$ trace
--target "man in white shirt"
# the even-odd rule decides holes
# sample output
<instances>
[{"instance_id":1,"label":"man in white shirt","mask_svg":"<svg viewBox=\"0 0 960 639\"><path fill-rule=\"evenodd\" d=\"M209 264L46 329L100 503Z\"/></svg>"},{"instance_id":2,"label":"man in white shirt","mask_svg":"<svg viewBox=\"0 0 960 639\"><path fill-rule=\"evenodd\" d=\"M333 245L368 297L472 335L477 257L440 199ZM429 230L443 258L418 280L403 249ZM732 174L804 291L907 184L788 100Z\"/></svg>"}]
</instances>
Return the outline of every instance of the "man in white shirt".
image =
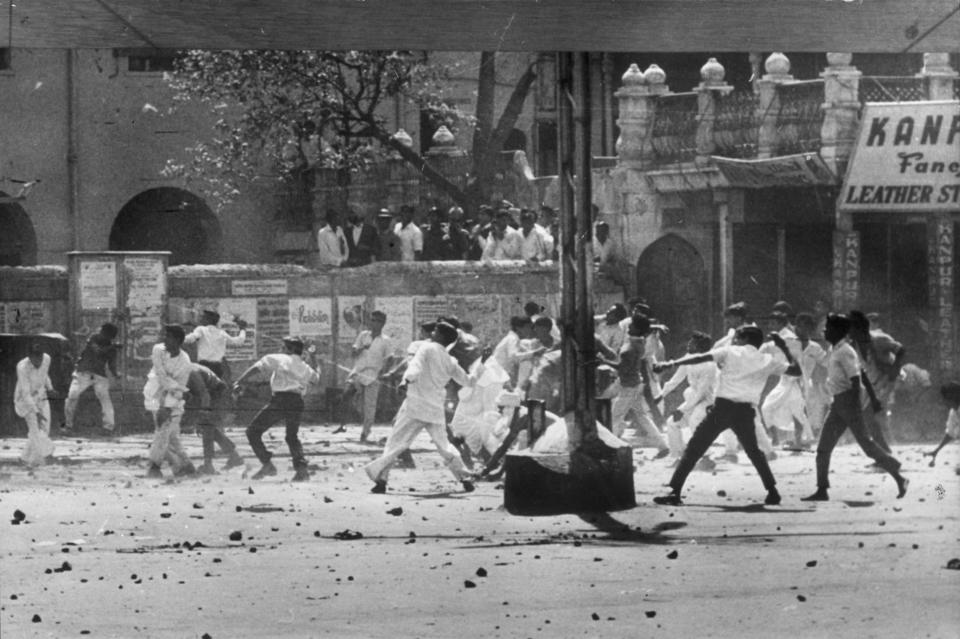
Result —
<instances>
[{"instance_id":1,"label":"man in white shirt","mask_svg":"<svg viewBox=\"0 0 960 639\"><path fill-rule=\"evenodd\" d=\"M361 332L357 337L352 347L352 353L355 359L354 365L346 380L348 391L355 395L357 408L361 416L362 426L360 442L366 443L374 422L381 384L380 377L390 359L394 355L395 347L390 337L381 333L387 319L385 313L376 309L370 315L368 329Z\"/></svg>"},{"instance_id":2,"label":"man in white shirt","mask_svg":"<svg viewBox=\"0 0 960 639\"><path fill-rule=\"evenodd\" d=\"M659 402L686 381L687 385L683 392L683 401L667 418L665 428L671 455L678 462L684 447L682 428L697 426L705 417L708 409L713 403L718 370L714 361L678 367L674 375L665 383L659 396L654 399ZM688 341L687 354L703 353L710 350L712 340L709 335L696 330Z\"/></svg>"},{"instance_id":3,"label":"man in white shirt","mask_svg":"<svg viewBox=\"0 0 960 639\"><path fill-rule=\"evenodd\" d=\"M304 407L303 397L309 385L320 383L319 371L316 367L314 351L310 351L311 366L301 359L305 344L298 338L288 336L283 339L283 352L266 355L244 372L234 385L235 392L240 392L246 380L259 372L270 376L271 400L255 416L246 430L246 434L251 447L262 465L261 469L252 476L254 480L277 474L277 470L271 461L272 454L267 450L262 440L263 434L272 426L282 420L286 423L285 440L289 448L295 473L292 481L306 481L310 478L302 444L297 436Z\"/></svg>"},{"instance_id":4,"label":"man in white shirt","mask_svg":"<svg viewBox=\"0 0 960 639\"><path fill-rule=\"evenodd\" d=\"M21 460L29 467L41 465L53 454L54 445L49 436L50 428L50 408L47 394L54 391L49 375L51 360L50 356L44 352L41 344L36 342L30 345L28 357L20 360L16 366L16 385L14 391L14 409L17 415L25 419L28 429L27 445L21 455Z\"/></svg>"},{"instance_id":5,"label":"man in white shirt","mask_svg":"<svg viewBox=\"0 0 960 639\"><path fill-rule=\"evenodd\" d=\"M507 383L507 389L512 390L517 385L520 363L536 356L537 351L525 348L525 342L533 338L533 324L529 317L523 316L515 316L510 319L511 329L505 337L500 340L494 349L490 358L496 365L504 370L509 379Z\"/></svg>"},{"instance_id":6,"label":"man in white shirt","mask_svg":"<svg viewBox=\"0 0 960 639\"><path fill-rule=\"evenodd\" d=\"M323 266L342 266L349 257L349 252L346 237L339 221L339 214L332 209L327 211L325 225L317 232L318 256L318 265Z\"/></svg>"},{"instance_id":7,"label":"man in white shirt","mask_svg":"<svg viewBox=\"0 0 960 639\"><path fill-rule=\"evenodd\" d=\"M150 465L146 477L151 478L162 478L161 465L166 460L171 464L175 476L196 474L196 469L190 461L180 441L180 425L185 406L184 395L188 390L188 380L193 367L189 357L181 348L185 338L185 332L180 325L166 325L163 342L155 345L151 353L152 367L143 391L145 408L154 415L155 431L149 454Z\"/></svg>"},{"instance_id":8,"label":"man in white shirt","mask_svg":"<svg viewBox=\"0 0 960 639\"><path fill-rule=\"evenodd\" d=\"M490 233L487 238L481 258L482 261L512 260L522 259L522 246L523 238L520 232L509 226L510 214L508 210L500 210L496 213Z\"/></svg>"},{"instance_id":9,"label":"man in white shirt","mask_svg":"<svg viewBox=\"0 0 960 639\"><path fill-rule=\"evenodd\" d=\"M539 262L551 260L552 240L542 227L536 224L536 213L530 209L522 209L520 214L521 234L521 258L531 262Z\"/></svg>"},{"instance_id":10,"label":"man in white shirt","mask_svg":"<svg viewBox=\"0 0 960 639\"><path fill-rule=\"evenodd\" d=\"M408 262L421 260L423 248L423 234L421 230L413 220L414 216L414 210L412 206L408 205L401 205L399 212L400 221L395 225L394 232L400 240L401 256L401 261Z\"/></svg>"},{"instance_id":11,"label":"man in white shirt","mask_svg":"<svg viewBox=\"0 0 960 639\"><path fill-rule=\"evenodd\" d=\"M627 333L621 323L629 317L626 309L622 303L614 303L606 312L603 317L595 316L595 330L597 334L606 346L616 353L620 350L626 339Z\"/></svg>"},{"instance_id":12,"label":"man in white shirt","mask_svg":"<svg viewBox=\"0 0 960 639\"><path fill-rule=\"evenodd\" d=\"M203 310L201 324L185 337L184 344L197 343L197 362L213 371L219 378L224 379L226 372L226 358L227 346L240 346L244 344L246 339L246 322L239 318L235 321L240 331L236 336L232 336L225 330L219 327L220 314L212 310Z\"/></svg>"},{"instance_id":13,"label":"man in white shirt","mask_svg":"<svg viewBox=\"0 0 960 639\"><path fill-rule=\"evenodd\" d=\"M848 337L851 325L850 318L844 315L829 314L826 319L824 338L832 345L828 352L826 385L833 401L818 441L816 461L817 490L802 501L828 501L830 459L834 448L848 427L863 452L894 478L898 489L897 499L904 497L909 481L899 473L901 463L877 444L870 436L863 418L860 399L861 381L861 367L859 358Z\"/></svg>"},{"instance_id":14,"label":"man in white shirt","mask_svg":"<svg viewBox=\"0 0 960 639\"><path fill-rule=\"evenodd\" d=\"M609 239L610 231L608 223L604 221L596 222L593 240L593 259L597 266L601 271L606 269L609 265L613 257L613 242Z\"/></svg>"},{"instance_id":15,"label":"man in white shirt","mask_svg":"<svg viewBox=\"0 0 960 639\"><path fill-rule=\"evenodd\" d=\"M380 457L366 465L365 471L374 483L373 493L385 493L390 469L401 454L408 449L421 430L426 430L451 473L461 482L465 491L470 492L475 489L459 453L449 441L446 430L445 401L447 384L451 379L464 387L472 386L483 371L483 364L476 364L469 376L448 352L448 347L456 341L458 336L457 329L444 322L438 322L431 335L431 340L420 346L404 373L400 387L406 391L406 396L395 418L393 429L388 439L383 453Z\"/></svg>"},{"instance_id":16,"label":"man in white shirt","mask_svg":"<svg viewBox=\"0 0 960 639\"><path fill-rule=\"evenodd\" d=\"M681 492L686 479L700 458L724 430L732 429L758 473L767 491L765 505L779 505L781 498L776 488L776 482L765 455L758 447L754 423L756 406L769 376L783 374L800 375L800 370L779 334L771 334L771 338L784 355L785 361L758 350L763 342L763 332L755 326L745 326L737 329L730 346L715 348L707 353L688 356L678 360L658 364L657 368L663 369L678 365L688 365L714 361L719 369L714 407L696 428L669 482L672 490L669 494L653 498L655 503L666 505L682 505Z\"/></svg>"}]
</instances>

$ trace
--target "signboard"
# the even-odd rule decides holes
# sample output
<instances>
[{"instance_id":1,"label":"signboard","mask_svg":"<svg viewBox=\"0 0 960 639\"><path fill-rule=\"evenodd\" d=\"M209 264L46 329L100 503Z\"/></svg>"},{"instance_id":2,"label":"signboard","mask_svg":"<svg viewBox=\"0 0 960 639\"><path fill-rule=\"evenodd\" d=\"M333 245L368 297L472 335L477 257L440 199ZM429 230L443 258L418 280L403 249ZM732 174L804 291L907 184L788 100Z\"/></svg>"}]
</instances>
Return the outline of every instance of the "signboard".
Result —
<instances>
[{"instance_id":1,"label":"signboard","mask_svg":"<svg viewBox=\"0 0 960 639\"><path fill-rule=\"evenodd\" d=\"M287 280L279 279L281 280L236 280L231 282L231 286L232 296L261 296L280 295L284 296L288 294Z\"/></svg>"},{"instance_id":2,"label":"signboard","mask_svg":"<svg viewBox=\"0 0 960 639\"><path fill-rule=\"evenodd\" d=\"M833 308L849 308L857 306L859 295L860 265L861 249L859 232L854 231L848 232L834 231L833 242L833 267L832 271L833 297Z\"/></svg>"},{"instance_id":3,"label":"signboard","mask_svg":"<svg viewBox=\"0 0 960 639\"><path fill-rule=\"evenodd\" d=\"M838 179L817 153L805 153L764 159L744 160L713 156L712 159L731 187L744 188L795 187L817 185L835 185Z\"/></svg>"},{"instance_id":4,"label":"signboard","mask_svg":"<svg viewBox=\"0 0 960 639\"><path fill-rule=\"evenodd\" d=\"M960 210L960 101L932 101L927 102L871 103L865 104L859 133L838 203L838 209L848 211L876 211L932 212Z\"/></svg>"},{"instance_id":5,"label":"signboard","mask_svg":"<svg viewBox=\"0 0 960 639\"><path fill-rule=\"evenodd\" d=\"M82 310L113 309L117 308L117 288L116 263L112 261L80 261L79 266L79 292L80 306Z\"/></svg>"},{"instance_id":6,"label":"signboard","mask_svg":"<svg viewBox=\"0 0 960 639\"><path fill-rule=\"evenodd\" d=\"M127 274L128 289L126 303L129 308L146 309L162 305L165 288L165 269L162 261L156 258L126 257L123 264Z\"/></svg>"},{"instance_id":7,"label":"signboard","mask_svg":"<svg viewBox=\"0 0 960 639\"><path fill-rule=\"evenodd\" d=\"M332 336L331 298L327 297L322 298L290 298L289 303L289 331L291 335L302 337Z\"/></svg>"}]
</instances>

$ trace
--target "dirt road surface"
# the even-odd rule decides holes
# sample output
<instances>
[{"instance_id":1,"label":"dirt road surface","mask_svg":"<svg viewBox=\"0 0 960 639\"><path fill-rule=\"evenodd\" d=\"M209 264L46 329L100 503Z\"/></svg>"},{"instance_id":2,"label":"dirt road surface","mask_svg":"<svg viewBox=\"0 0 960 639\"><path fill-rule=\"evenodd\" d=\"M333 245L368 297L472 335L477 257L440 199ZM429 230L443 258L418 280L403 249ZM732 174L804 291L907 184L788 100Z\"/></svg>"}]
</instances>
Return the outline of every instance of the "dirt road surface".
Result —
<instances>
[{"instance_id":1,"label":"dirt road surface","mask_svg":"<svg viewBox=\"0 0 960 639\"><path fill-rule=\"evenodd\" d=\"M301 433L314 476L308 483L294 483L280 427L268 434L280 474L259 482L249 478L258 467L239 429L228 430L248 465L206 478L151 480L144 477L149 436L57 440L56 463L30 473L17 462L24 439L0 441L0 631L1 637L212 637L484 637L855 637L960 638L960 570L946 568L950 559L960 557L960 446L948 446L930 469L919 445L895 447L911 482L908 494L898 501L893 480L866 467L869 460L854 446L840 446L834 456L831 502L812 504L799 499L814 490L813 453L783 453L771 463L785 501L778 507L763 507L764 490L746 458L691 475L682 507L658 507L651 502L669 476L669 460L652 460L653 448L635 449L637 508L602 516L514 517L504 511L502 484L484 481L469 495L449 475L424 434L413 447L417 468L394 471L387 495L373 495L362 467L380 449L356 443L357 427L337 435L327 426L309 426ZM198 436L183 436L195 461L201 456ZM374 438L386 437L388 426L378 426Z\"/></svg>"}]
</instances>

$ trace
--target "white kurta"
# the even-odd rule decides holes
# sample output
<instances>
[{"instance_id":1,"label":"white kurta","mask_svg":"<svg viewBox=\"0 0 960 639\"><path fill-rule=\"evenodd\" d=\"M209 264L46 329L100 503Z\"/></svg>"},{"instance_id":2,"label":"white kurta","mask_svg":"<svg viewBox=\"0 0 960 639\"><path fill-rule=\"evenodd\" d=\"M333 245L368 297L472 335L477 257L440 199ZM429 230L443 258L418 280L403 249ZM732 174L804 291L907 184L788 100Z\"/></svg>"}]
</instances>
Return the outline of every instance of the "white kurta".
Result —
<instances>
[{"instance_id":1,"label":"white kurta","mask_svg":"<svg viewBox=\"0 0 960 639\"><path fill-rule=\"evenodd\" d=\"M54 445L49 436L50 426L50 409L47 393L53 389L49 376L51 357L44 353L40 367L35 367L29 358L25 358L16 365L17 380L14 392L14 411L27 422L28 438L27 444L21 456L22 461L29 466L41 465L46 458L53 453Z\"/></svg>"}]
</instances>

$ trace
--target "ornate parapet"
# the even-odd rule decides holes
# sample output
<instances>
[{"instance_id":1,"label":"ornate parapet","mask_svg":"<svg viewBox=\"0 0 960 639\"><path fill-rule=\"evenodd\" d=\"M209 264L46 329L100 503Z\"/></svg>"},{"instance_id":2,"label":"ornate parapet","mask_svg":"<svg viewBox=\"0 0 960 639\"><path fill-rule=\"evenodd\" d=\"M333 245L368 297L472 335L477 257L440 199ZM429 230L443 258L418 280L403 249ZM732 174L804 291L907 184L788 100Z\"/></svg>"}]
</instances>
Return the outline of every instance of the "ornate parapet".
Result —
<instances>
[{"instance_id":1,"label":"ornate parapet","mask_svg":"<svg viewBox=\"0 0 960 639\"><path fill-rule=\"evenodd\" d=\"M928 100L955 100L954 86L960 74L951 67L949 53L929 52L923 55L924 64L918 76L926 79L927 85Z\"/></svg>"},{"instance_id":2,"label":"ornate parapet","mask_svg":"<svg viewBox=\"0 0 960 639\"><path fill-rule=\"evenodd\" d=\"M666 84L666 74L658 65L652 65L643 73L636 64L632 64L622 78L622 86L614 95L619 101L619 116L620 135L616 144L619 164L627 166L641 167L653 161L654 151L652 141L657 97L671 93Z\"/></svg>"},{"instance_id":3,"label":"ornate parapet","mask_svg":"<svg viewBox=\"0 0 960 639\"><path fill-rule=\"evenodd\" d=\"M859 87L861 72L851 65L852 53L827 53L828 65L820 75L824 80L824 116L821 128L821 156L835 174L842 175L853 147L859 124L859 113L861 106L859 98Z\"/></svg>"}]
</instances>

